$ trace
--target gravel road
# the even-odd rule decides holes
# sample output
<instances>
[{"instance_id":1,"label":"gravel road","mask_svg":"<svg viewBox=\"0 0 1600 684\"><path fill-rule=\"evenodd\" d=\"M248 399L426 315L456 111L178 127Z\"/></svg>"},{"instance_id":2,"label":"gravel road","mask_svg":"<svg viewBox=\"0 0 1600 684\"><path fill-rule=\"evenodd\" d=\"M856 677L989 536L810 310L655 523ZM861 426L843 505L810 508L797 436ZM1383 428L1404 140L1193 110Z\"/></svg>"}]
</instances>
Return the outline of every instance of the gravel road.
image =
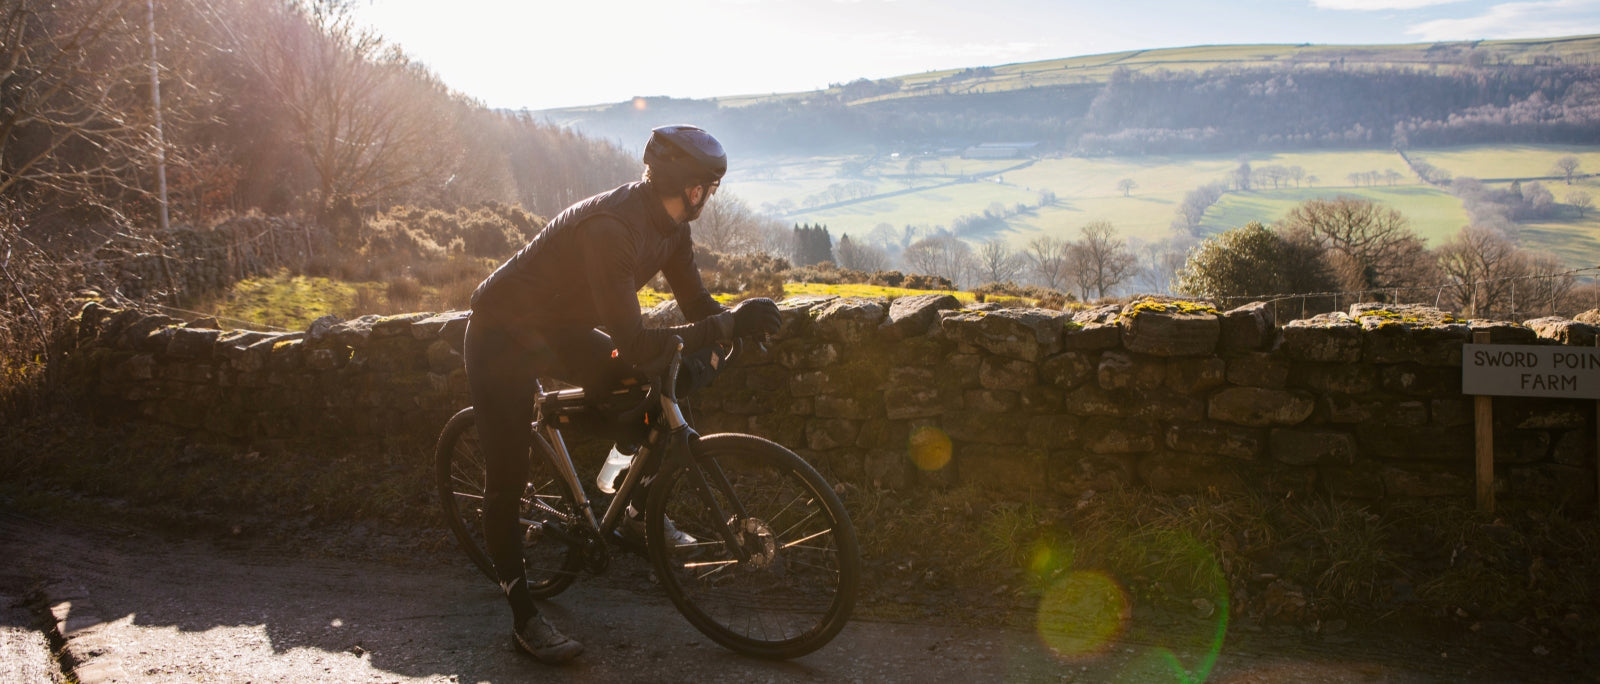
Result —
<instances>
[{"instance_id":1,"label":"gravel road","mask_svg":"<svg viewBox=\"0 0 1600 684\"><path fill-rule=\"evenodd\" d=\"M8 682L62 681L63 668L82 682L717 682L970 682L1181 682L1198 675L1225 682L1595 681L1593 671L1517 648L1466 641L1445 643L1374 632L1308 642L1304 635L1270 631L1229 634L1209 674L1204 668L1207 640L1182 618L1146 619L1138 608L1118 640L1076 660L1058 657L1030 630L965 626L946 619L857 619L823 650L790 662L770 662L743 657L718 647L692 629L651 583L643 560L620 556L605 576L589 577L541 608L588 649L574 665L553 669L521 656L509 645L507 614L495 588L464 564L434 553L405 562L328 557L212 538L185 538L153 530L91 528L0 513L0 681ZM63 656L52 659L50 636Z\"/></svg>"}]
</instances>

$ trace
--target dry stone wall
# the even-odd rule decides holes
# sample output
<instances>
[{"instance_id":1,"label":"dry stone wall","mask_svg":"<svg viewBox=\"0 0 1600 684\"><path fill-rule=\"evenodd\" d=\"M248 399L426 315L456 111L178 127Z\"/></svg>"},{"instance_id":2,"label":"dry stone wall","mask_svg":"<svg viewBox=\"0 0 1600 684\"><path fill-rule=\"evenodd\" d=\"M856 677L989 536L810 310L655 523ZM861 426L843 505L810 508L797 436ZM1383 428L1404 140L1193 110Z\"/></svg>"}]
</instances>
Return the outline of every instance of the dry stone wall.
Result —
<instances>
[{"instance_id":1,"label":"dry stone wall","mask_svg":"<svg viewBox=\"0 0 1600 684\"><path fill-rule=\"evenodd\" d=\"M921 295L893 300L801 296L781 302L783 329L768 349L751 350L696 401L695 414L702 431L746 430L788 445L838 477L869 487L940 487L966 483L1011 490L1019 498L1131 485L1169 492L1255 488L1271 492L1321 492L1351 498L1471 497L1473 490L1473 399L1460 393L1461 347L1475 331L1488 331L1495 343L1594 345L1595 326L1567 319L1542 319L1522 324L1457 320L1436 310L1359 305L1349 311L1276 325L1269 307L1256 303L1225 312L1190 303L1150 301L1070 313L1035 309L968 309L948 295ZM314 437L430 443L448 415L467 403L459 350L466 319L462 312L319 321L303 333L279 334L208 329L161 316L88 305L79 317L66 374L91 390L103 412L176 425L215 438L250 440ZM1501 497L1595 500L1595 409L1592 401L1495 398L1496 453ZM647 316L659 324L674 322L671 303Z\"/></svg>"}]
</instances>

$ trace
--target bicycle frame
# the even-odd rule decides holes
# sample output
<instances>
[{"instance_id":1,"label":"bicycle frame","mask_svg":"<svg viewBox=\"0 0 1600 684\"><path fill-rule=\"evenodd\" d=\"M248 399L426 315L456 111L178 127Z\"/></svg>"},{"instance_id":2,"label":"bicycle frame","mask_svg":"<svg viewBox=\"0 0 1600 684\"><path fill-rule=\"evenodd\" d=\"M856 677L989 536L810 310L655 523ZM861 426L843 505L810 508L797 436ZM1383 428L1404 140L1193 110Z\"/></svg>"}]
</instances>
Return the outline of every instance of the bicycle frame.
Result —
<instances>
[{"instance_id":1,"label":"bicycle frame","mask_svg":"<svg viewBox=\"0 0 1600 684\"><path fill-rule=\"evenodd\" d=\"M731 520L711 493L714 485L735 508L736 520L748 516L716 462L695 459L689 443L698 436L689 425L676 396L675 385L681 362L682 343L679 339L665 371L649 391L658 397L660 405L658 425L665 425L666 433L654 426L600 519L596 519L592 501L583 485L562 435L546 408L560 403L581 401L583 390L540 390L536 397L532 438L544 441L554 457L554 467L577 497L577 503L584 515L582 522L589 533L600 539L606 539L620 524L627 505L653 459L663 468L674 462L668 455L677 454L690 461L690 480L701 499L722 520ZM748 560L748 551L737 540L735 530L725 525L721 531L724 543L735 550L741 562ZM523 525L542 526L537 522L523 519Z\"/></svg>"}]
</instances>

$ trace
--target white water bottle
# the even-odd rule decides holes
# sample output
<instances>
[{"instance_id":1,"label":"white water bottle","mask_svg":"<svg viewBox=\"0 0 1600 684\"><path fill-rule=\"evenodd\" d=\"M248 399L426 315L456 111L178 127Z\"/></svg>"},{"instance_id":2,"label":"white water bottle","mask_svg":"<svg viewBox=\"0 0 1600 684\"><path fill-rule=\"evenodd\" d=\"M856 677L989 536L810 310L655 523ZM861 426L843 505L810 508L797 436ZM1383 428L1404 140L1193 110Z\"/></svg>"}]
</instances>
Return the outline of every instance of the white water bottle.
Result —
<instances>
[{"instance_id":1,"label":"white water bottle","mask_svg":"<svg viewBox=\"0 0 1600 684\"><path fill-rule=\"evenodd\" d=\"M615 494L617 477L632 464L636 454L632 453L622 453L615 444L608 454L603 465L596 478L596 485L601 492L608 494Z\"/></svg>"}]
</instances>

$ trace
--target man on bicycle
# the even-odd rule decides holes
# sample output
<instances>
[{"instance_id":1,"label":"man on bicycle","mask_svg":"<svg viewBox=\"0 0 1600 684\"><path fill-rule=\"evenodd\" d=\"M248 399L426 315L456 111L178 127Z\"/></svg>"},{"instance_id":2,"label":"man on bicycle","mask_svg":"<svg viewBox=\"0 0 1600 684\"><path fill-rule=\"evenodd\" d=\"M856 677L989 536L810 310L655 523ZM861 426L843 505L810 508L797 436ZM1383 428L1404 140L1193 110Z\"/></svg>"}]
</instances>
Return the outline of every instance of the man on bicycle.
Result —
<instances>
[{"instance_id":1,"label":"man on bicycle","mask_svg":"<svg viewBox=\"0 0 1600 684\"><path fill-rule=\"evenodd\" d=\"M719 186L728 164L720 142L698 127L677 124L654 129L643 154L644 178L576 203L556 216L527 244L479 285L475 292L464 347L464 360L481 443L487 462L484 531L487 549L512 610L514 643L544 663L563 663L582 653L582 645L560 633L539 615L526 586L517 508L528 476L529 430L539 377L555 377L595 392L618 380L618 361L635 366L657 357L675 334L683 339L686 354L722 340L776 332L781 319L776 305L769 299L748 299L730 311L710 297L694 264L689 222L697 218ZM658 273L664 276L689 324L667 329L644 329L636 293Z\"/></svg>"}]
</instances>

